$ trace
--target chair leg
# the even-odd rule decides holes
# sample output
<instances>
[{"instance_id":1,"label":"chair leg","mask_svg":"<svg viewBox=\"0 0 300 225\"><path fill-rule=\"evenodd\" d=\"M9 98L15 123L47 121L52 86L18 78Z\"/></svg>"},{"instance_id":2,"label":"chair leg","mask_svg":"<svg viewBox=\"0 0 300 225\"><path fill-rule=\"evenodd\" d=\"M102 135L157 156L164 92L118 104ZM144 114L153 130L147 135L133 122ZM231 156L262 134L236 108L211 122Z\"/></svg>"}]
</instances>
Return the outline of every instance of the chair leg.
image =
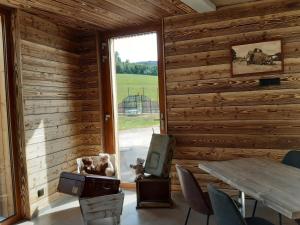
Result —
<instances>
[{"instance_id":1,"label":"chair leg","mask_svg":"<svg viewBox=\"0 0 300 225\"><path fill-rule=\"evenodd\" d=\"M279 224L282 225L282 216L279 212L278 216L279 214Z\"/></svg>"},{"instance_id":2,"label":"chair leg","mask_svg":"<svg viewBox=\"0 0 300 225\"><path fill-rule=\"evenodd\" d=\"M185 221L185 225L187 225L189 217L191 210L191 208L189 208L187 216Z\"/></svg>"},{"instance_id":3,"label":"chair leg","mask_svg":"<svg viewBox=\"0 0 300 225\"><path fill-rule=\"evenodd\" d=\"M207 218L206 225L210 225L209 224L210 215L207 215Z\"/></svg>"},{"instance_id":4,"label":"chair leg","mask_svg":"<svg viewBox=\"0 0 300 225\"><path fill-rule=\"evenodd\" d=\"M254 209L253 207L252 217L254 217L256 212L257 205L258 201L256 200L255 199Z\"/></svg>"}]
</instances>

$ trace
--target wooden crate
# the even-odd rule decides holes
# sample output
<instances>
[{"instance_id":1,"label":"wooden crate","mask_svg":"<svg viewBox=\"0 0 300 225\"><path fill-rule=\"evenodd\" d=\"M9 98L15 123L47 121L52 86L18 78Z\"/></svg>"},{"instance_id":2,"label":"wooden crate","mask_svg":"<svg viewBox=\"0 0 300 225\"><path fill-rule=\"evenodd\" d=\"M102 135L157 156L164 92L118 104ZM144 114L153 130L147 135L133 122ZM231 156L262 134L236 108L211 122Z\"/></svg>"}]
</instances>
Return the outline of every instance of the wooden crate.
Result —
<instances>
[{"instance_id":1,"label":"wooden crate","mask_svg":"<svg viewBox=\"0 0 300 225\"><path fill-rule=\"evenodd\" d=\"M125 193L121 192L120 193L111 195L108 195L90 198L80 198L79 201L82 214L85 225L87 225L89 221L93 221L93 220L106 218L113 217L114 221L116 225L120 224L120 217L122 213L124 198L124 194Z\"/></svg>"},{"instance_id":2,"label":"wooden crate","mask_svg":"<svg viewBox=\"0 0 300 225\"><path fill-rule=\"evenodd\" d=\"M136 183L137 197L137 209L142 208L155 207L157 208L162 207L162 208L169 207L167 208L172 207L171 190L171 179L169 178L165 178L149 177L137 181Z\"/></svg>"}]
</instances>

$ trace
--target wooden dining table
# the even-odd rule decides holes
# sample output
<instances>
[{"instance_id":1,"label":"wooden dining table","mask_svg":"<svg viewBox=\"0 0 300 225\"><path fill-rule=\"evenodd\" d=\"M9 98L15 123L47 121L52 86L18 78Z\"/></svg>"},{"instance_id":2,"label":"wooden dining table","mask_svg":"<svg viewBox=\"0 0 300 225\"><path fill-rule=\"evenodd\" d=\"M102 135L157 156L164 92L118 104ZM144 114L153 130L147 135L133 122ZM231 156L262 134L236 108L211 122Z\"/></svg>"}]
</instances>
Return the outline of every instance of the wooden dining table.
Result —
<instances>
[{"instance_id":1,"label":"wooden dining table","mask_svg":"<svg viewBox=\"0 0 300 225\"><path fill-rule=\"evenodd\" d=\"M224 161L201 161L199 164L199 168L204 171L219 179L240 191L241 212L244 217L245 215L245 194L248 195L261 202L266 206L269 207L287 217L294 220L300 225L300 169L285 165L279 162L272 161L267 159L249 158L242 158L244 159L239 159Z\"/></svg>"}]
</instances>

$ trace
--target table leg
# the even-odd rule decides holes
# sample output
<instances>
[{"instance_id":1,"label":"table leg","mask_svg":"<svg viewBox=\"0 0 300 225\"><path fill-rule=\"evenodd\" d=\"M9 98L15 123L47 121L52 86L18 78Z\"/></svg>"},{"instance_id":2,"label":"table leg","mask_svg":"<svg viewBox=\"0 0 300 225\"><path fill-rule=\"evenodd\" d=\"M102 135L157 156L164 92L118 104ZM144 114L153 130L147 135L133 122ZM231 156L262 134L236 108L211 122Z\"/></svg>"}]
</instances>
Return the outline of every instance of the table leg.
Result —
<instances>
[{"instance_id":1,"label":"table leg","mask_svg":"<svg viewBox=\"0 0 300 225\"><path fill-rule=\"evenodd\" d=\"M239 193L239 198L238 200L240 204L239 210L240 210L242 216L245 217L246 215L246 213L245 208L246 210L245 203L245 193L241 191Z\"/></svg>"}]
</instances>

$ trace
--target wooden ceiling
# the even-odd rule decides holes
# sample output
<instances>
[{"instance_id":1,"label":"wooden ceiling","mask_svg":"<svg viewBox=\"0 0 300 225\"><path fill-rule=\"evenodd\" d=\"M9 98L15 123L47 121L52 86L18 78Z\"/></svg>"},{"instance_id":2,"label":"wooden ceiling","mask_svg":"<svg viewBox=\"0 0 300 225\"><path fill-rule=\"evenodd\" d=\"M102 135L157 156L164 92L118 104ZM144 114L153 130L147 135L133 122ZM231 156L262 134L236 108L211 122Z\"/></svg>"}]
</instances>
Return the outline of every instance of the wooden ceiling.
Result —
<instances>
[{"instance_id":1,"label":"wooden ceiling","mask_svg":"<svg viewBox=\"0 0 300 225\"><path fill-rule=\"evenodd\" d=\"M195 11L179 0L0 0L0 4L8 5L9 6L19 8L55 21L74 28L81 29L115 30L131 27L139 26L148 24L159 23L163 17L186 14L195 13ZM212 0L218 7L247 2L256 0Z\"/></svg>"},{"instance_id":2,"label":"wooden ceiling","mask_svg":"<svg viewBox=\"0 0 300 225\"><path fill-rule=\"evenodd\" d=\"M93 27L102 30L114 30L122 28L138 26L150 23L160 22L163 17L185 14L194 12L195 11L183 3L179 0L0 0L0 3L14 7L20 8L30 12L61 21L66 21L67 25L75 26L78 28L89 28Z\"/></svg>"}]
</instances>

